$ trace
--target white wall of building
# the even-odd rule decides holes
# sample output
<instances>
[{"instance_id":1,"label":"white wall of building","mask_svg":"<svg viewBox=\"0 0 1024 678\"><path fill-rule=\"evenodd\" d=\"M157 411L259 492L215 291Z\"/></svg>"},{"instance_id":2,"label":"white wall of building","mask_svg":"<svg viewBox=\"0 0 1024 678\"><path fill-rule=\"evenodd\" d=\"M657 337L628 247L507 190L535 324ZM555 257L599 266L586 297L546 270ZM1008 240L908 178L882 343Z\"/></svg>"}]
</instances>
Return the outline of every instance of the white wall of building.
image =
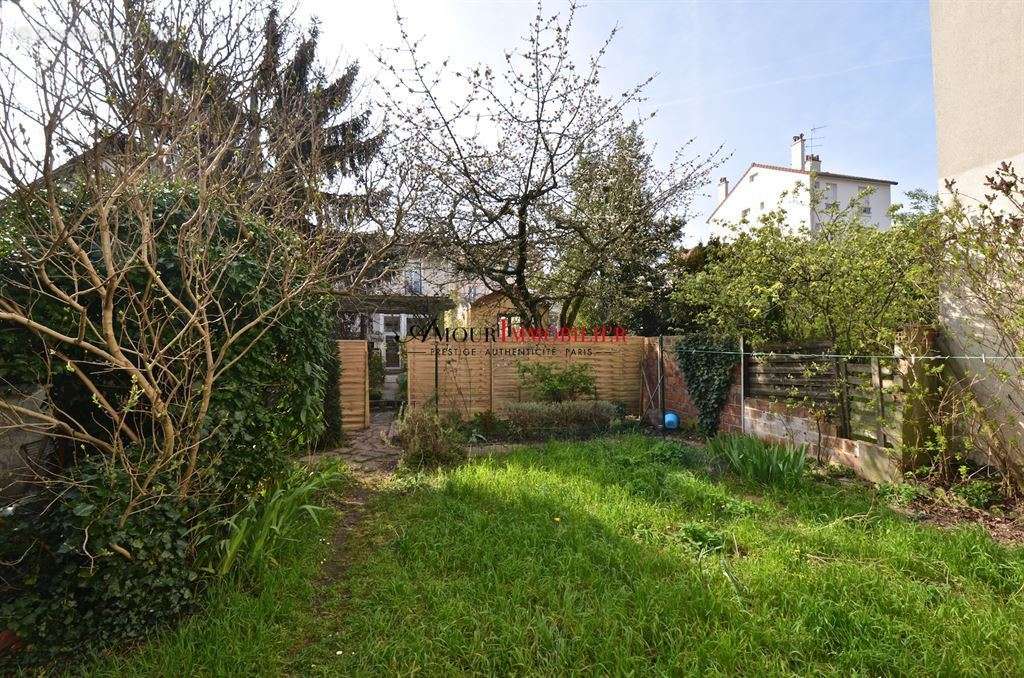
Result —
<instances>
[{"instance_id":1,"label":"white wall of building","mask_svg":"<svg viewBox=\"0 0 1024 678\"><path fill-rule=\"evenodd\" d=\"M817 190L823 191L823 197L828 195L828 185L833 183L836 187L836 200L843 209L849 206L866 190L870 191L866 200L862 201L862 217L865 223L869 223L881 230L888 230L891 226L889 211L891 204L891 186L887 183L862 180L852 180L825 174L815 178Z\"/></svg>"},{"instance_id":2,"label":"white wall of building","mask_svg":"<svg viewBox=\"0 0 1024 678\"><path fill-rule=\"evenodd\" d=\"M780 207L785 209L787 214L786 225L791 233L805 227L817 227L819 216L824 215L826 203L833 198L843 209L852 204L865 188L870 191L862 205L864 221L886 231L891 227L889 212L891 202L891 188L888 183L853 179L825 174L818 176L807 173L753 166L731 190L710 221L712 235L727 237L735 231L729 226L739 224L745 219L747 223L738 230L745 231L757 224L761 216ZM815 211L811 209L811 194L809 186L813 176L817 190L822 192L822 202Z\"/></svg>"},{"instance_id":3,"label":"white wall of building","mask_svg":"<svg viewBox=\"0 0 1024 678\"><path fill-rule=\"evenodd\" d=\"M758 223L761 216L780 207L786 209L788 222L794 230L801 225L810 225L811 215L807 176L800 173L766 168L751 167L735 186L731 186L726 200L718 207L711 220L711 235L727 238L735 232L730 226L738 226L745 220L746 224L740 226L739 231L746 231Z\"/></svg>"}]
</instances>

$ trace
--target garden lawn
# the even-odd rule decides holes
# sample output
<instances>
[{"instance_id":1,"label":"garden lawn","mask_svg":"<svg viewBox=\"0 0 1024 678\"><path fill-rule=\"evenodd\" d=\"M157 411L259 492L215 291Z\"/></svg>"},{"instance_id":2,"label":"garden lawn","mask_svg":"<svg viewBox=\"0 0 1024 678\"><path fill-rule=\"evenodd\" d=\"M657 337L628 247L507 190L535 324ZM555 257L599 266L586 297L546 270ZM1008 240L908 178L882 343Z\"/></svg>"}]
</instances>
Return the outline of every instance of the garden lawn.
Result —
<instances>
[{"instance_id":1,"label":"garden lawn","mask_svg":"<svg viewBox=\"0 0 1024 678\"><path fill-rule=\"evenodd\" d=\"M768 490L686 467L695 457L650 438L637 436L531 447L504 457L474 462L445 473L400 479L380 498L355 539L351 562L336 581L313 593L300 581L278 592L276 606L222 600L218 615L239 617L233 604L258 617L240 619L240 631L218 619L198 617L190 623L197 637L188 656L177 632L105 670L120 672L224 673L421 674L713 673L732 674L1020 674L1024 667L1024 552L995 545L980 529L942 531L913 523L887 509L869 489L813 480L794 490ZM302 569L281 574L288 581L320 555L313 547ZM258 622L265 616L272 626L267 633Z\"/></svg>"}]
</instances>

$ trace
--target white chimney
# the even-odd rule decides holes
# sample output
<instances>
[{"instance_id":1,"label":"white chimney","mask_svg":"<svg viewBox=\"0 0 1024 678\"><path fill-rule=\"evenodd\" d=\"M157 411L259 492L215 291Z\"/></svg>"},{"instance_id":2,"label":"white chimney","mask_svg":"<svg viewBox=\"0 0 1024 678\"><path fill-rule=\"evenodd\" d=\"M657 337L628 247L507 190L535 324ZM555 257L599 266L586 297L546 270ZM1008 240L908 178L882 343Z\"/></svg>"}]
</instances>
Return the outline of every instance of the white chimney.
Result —
<instances>
[{"instance_id":1,"label":"white chimney","mask_svg":"<svg viewBox=\"0 0 1024 678\"><path fill-rule=\"evenodd\" d=\"M811 154L806 156L806 162L807 160L806 169L810 172L819 173L821 170L821 164L820 157L816 154Z\"/></svg>"},{"instance_id":2,"label":"white chimney","mask_svg":"<svg viewBox=\"0 0 1024 678\"><path fill-rule=\"evenodd\" d=\"M727 177L720 177L718 184L718 203L720 204L725 201L729 193L729 182Z\"/></svg>"},{"instance_id":3,"label":"white chimney","mask_svg":"<svg viewBox=\"0 0 1024 678\"><path fill-rule=\"evenodd\" d=\"M803 132L793 137L793 141L791 147L791 169L804 170L805 148L805 138Z\"/></svg>"}]
</instances>

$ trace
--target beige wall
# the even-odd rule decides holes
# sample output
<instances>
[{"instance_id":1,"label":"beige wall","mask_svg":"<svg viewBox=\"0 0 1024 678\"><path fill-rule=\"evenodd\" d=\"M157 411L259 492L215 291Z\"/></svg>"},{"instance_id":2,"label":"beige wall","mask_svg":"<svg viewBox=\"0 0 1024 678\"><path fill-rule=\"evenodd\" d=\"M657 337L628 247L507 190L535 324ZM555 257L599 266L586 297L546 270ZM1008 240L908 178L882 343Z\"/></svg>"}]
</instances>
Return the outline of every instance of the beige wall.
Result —
<instances>
[{"instance_id":1,"label":"beige wall","mask_svg":"<svg viewBox=\"0 0 1024 678\"><path fill-rule=\"evenodd\" d=\"M1024 0L931 0L933 70L938 149L939 191L944 194L945 179L955 179L962 203L967 209L993 191L984 189L985 179L1001 161L1012 161L1018 170L1024 169ZM1013 449L1018 461L1024 463L1024 422L1016 416L1024 407L1024 391L1017 359L957 360L957 367L972 381L972 389L984 405L1000 438ZM1016 347L1007 346L964 290L946 289L941 296L939 313L949 351L959 356L1004 355ZM1006 205L1000 201L995 202L996 210Z\"/></svg>"},{"instance_id":2,"label":"beige wall","mask_svg":"<svg viewBox=\"0 0 1024 678\"><path fill-rule=\"evenodd\" d=\"M968 196L979 197L984 174L1003 160L1024 161L1024 0L931 0L933 73L938 147L940 189L947 178L955 178Z\"/></svg>"}]
</instances>

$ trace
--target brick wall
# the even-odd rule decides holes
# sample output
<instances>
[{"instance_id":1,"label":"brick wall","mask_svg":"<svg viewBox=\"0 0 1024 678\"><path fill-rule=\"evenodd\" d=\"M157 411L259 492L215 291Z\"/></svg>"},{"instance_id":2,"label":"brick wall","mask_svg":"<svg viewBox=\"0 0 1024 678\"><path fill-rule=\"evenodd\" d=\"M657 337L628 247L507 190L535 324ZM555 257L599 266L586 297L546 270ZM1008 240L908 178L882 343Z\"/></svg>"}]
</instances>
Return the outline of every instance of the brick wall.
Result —
<instances>
[{"instance_id":1,"label":"brick wall","mask_svg":"<svg viewBox=\"0 0 1024 678\"><path fill-rule=\"evenodd\" d=\"M836 425L828 422L819 422L815 415L805 408L785 405L763 399L741 398L738 365L733 376L733 383L719 419L719 430L727 432L745 432L767 441L807 446L809 455L850 467L860 476L873 482L884 482L899 479L900 471L892 451L869 442L840 438ZM666 407L679 413L684 421L696 420L697 412L686 387L686 383L678 364L674 347L678 337L665 337L665 393ZM645 383L656 383L657 367L657 338L652 338L644 360ZM658 416L656 412L648 420L658 424ZM653 380L648 382L653 367Z\"/></svg>"},{"instance_id":2,"label":"brick wall","mask_svg":"<svg viewBox=\"0 0 1024 678\"><path fill-rule=\"evenodd\" d=\"M690 397L686 382L676 358L675 347L679 337L664 336L664 354L665 410L676 412L684 423L697 420L698 412ZM659 357L659 337L645 337L642 366L643 376L643 395L645 403L644 412L646 419L653 425L660 425L660 409L658 383Z\"/></svg>"}]
</instances>

